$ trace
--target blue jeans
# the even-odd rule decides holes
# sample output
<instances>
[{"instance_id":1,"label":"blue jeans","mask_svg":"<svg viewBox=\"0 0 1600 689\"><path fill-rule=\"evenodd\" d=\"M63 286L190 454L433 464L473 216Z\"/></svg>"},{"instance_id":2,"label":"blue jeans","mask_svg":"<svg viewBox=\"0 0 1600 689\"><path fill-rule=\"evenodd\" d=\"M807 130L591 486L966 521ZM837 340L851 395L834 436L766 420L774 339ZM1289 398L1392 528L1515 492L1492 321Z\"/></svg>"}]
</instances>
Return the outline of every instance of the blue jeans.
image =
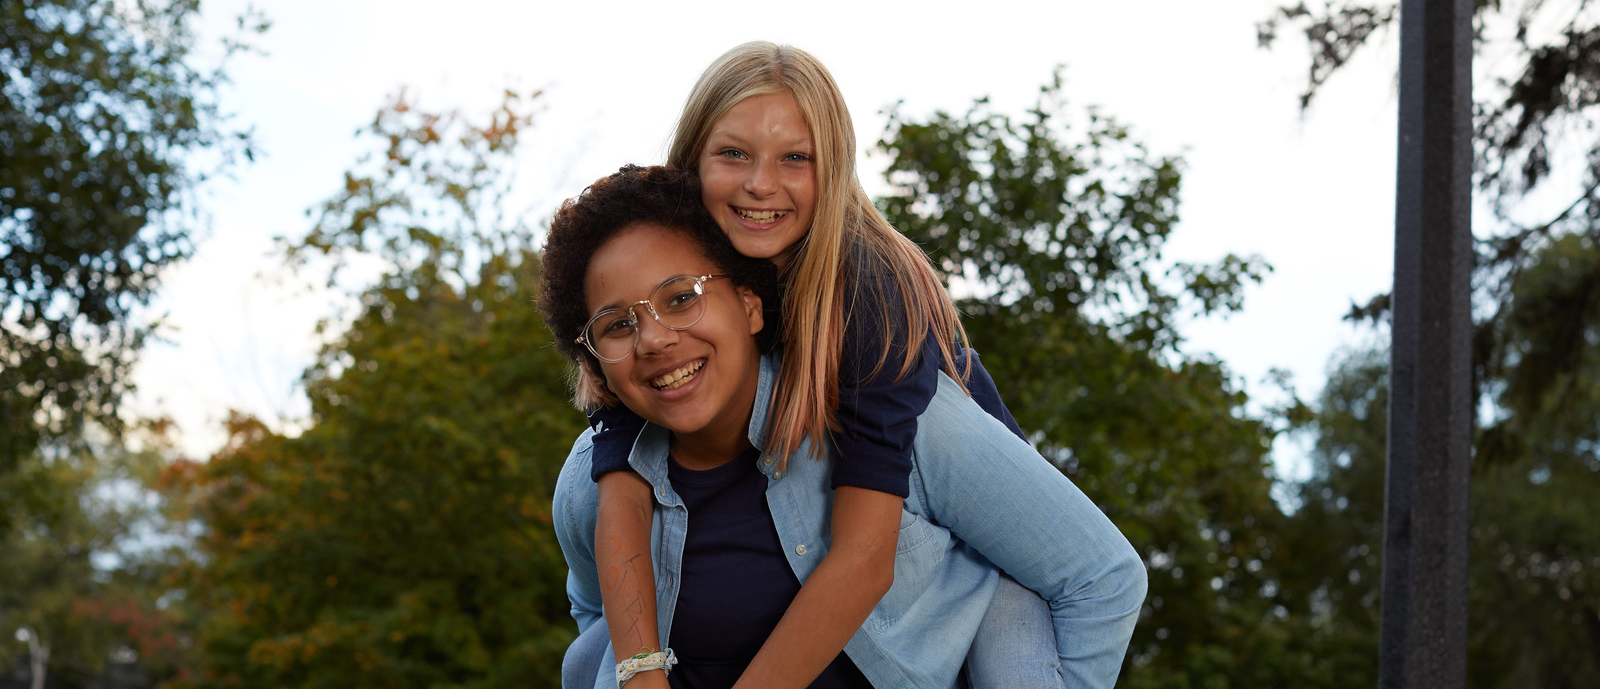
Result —
<instances>
[{"instance_id":1,"label":"blue jeans","mask_svg":"<svg viewBox=\"0 0 1600 689\"><path fill-rule=\"evenodd\" d=\"M1049 605L1041 596L1002 573L992 601L983 618L967 656L963 675L970 689L1007 689L1064 688L1065 683L1061 670Z\"/></svg>"},{"instance_id":2,"label":"blue jeans","mask_svg":"<svg viewBox=\"0 0 1600 689\"><path fill-rule=\"evenodd\" d=\"M965 689L1036 689L1064 687L1048 605L1042 597L1002 574L999 585L966 658L965 670L962 677ZM592 689L604 663L609 639L603 620L594 624L574 641L563 658L562 689Z\"/></svg>"},{"instance_id":3,"label":"blue jeans","mask_svg":"<svg viewBox=\"0 0 1600 689\"><path fill-rule=\"evenodd\" d=\"M564 657L562 665L562 689L593 689L609 647L609 638L606 625L603 620L590 626L588 630L580 634L569 647Z\"/></svg>"}]
</instances>

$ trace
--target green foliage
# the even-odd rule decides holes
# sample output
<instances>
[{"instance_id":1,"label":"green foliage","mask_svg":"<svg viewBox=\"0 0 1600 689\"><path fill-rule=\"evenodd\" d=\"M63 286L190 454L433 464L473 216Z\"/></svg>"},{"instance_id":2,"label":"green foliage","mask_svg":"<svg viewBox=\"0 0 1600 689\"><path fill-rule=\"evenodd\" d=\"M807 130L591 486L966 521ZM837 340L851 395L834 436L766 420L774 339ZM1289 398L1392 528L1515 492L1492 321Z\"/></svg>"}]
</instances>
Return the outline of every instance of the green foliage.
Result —
<instances>
[{"instance_id":1,"label":"green foliage","mask_svg":"<svg viewBox=\"0 0 1600 689\"><path fill-rule=\"evenodd\" d=\"M564 593L564 566L550 523L550 498L561 462L585 422L569 404L564 365L531 303L538 258L526 249L501 251L514 234L503 225L476 224L485 215L473 199L500 198L482 185L505 185L515 142L514 100L487 126L472 126L459 117L417 113L400 98L381 114L373 132L409 153L365 160L368 170L331 202L317 230L293 251L299 258L329 251L338 262L367 249L387 259L394 270L361 295L361 314L329 344L304 378L312 404L312 426L296 438L277 435L252 419L234 418L228 446L207 464L178 467L174 485L188 492L206 529L188 587L205 620L198 639L206 660L194 686L293 687L554 687L561 657L574 632ZM427 161L458 154L469 140L472 165L428 168ZM413 136L446 120L460 130ZM351 223L346 233L333 231L335 217Z\"/></svg>"},{"instance_id":2,"label":"green foliage","mask_svg":"<svg viewBox=\"0 0 1600 689\"><path fill-rule=\"evenodd\" d=\"M1473 659L1488 671L1473 672L1476 687L1553 686L1593 686L1600 681L1600 527L1592 517L1592 506L1600 501L1600 295L1600 253L1588 236L1570 235L1555 240L1536 254L1510 285L1512 298L1494 324L1495 357L1487 387L1498 392L1496 418L1478 434L1473 496L1472 619L1492 622L1474 627L1470 641Z\"/></svg>"},{"instance_id":3,"label":"green foliage","mask_svg":"<svg viewBox=\"0 0 1600 689\"><path fill-rule=\"evenodd\" d=\"M51 686L73 687L103 685L113 660L148 682L180 674L184 657L180 641L181 619L157 601L170 592L169 565L161 546L168 527L147 487L165 461L158 451L104 448L52 454L35 453L0 479L0 494L7 496L3 508L16 528L0 539L0 626L6 637L0 641L0 667L13 668L20 657L39 661ZM11 639L16 630L26 630L29 640Z\"/></svg>"},{"instance_id":4,"label":"green foliage","mask_svg":"<svg viewBox=\"0 0 1600 689\"><path fill-rule=\"evenodd\" d=\"M1595 429L1600 427L1600 407L1590 406L1592 390L1584 374L1593 369L1596 353L1600 346L1600 249L1589 235L1566 235L1554 240L1537 255L1535 263L1518 272L1509 290L1510 298L1498 317L1483 326L1479 343L1488 345L1489 353L1481 357L1499 412L1485 430L1483 448L1485 462L1549 461L1551 457L1584 458L1598 464Z\"/></svg>"},{"instance_id":5,"label":"green foliage","mask_svg":"<svg viewBox=\"0 0 1600 689\"><path fill-rule=\"evenodd\" d=\"M1600 463L1594 455L1600 406L1600 357L1589 353L1582 380L1565 396L1566 407L1545 414L1546 424L1583 429L1573 435L1539 432L1525 438L1540 446L1514 462L1476 462L1471 493L1469 572L1469 686L1479 689L1595 686L1600 672L1600 530L1590 512L1600 497ZM1300 507L1285 523L1283 538L1291 567L1284 575L1286 607L1310 623L1308 638L1342 683L1376 683L1380 614L1387 386L1385 353L1380 349L1355 353L1341 364L1323 394L1316 417L1317 442L1313 477L1298 488ZM1493 436L1480 432L1475 442L1480 459Z\"/></svg>"},{"instance_id":6,"label":"green foliage","mask_svg":"<svg viewBox=\"0 0 1600 689\"><path fill-rule=\"evenodd\" d=\"M1275 426L1244 411L1246 398L1215 360L1184 356L1177 327L1180 316L1238 309L1240 289L1268 269L1257 260L1230 256L1214 265L1164 264L1160 252L1176 221L1182 163L1174 158L1152 156L1116 122L1091 109L1080 115L1066 107L1058 74L1020 122L979 100L962 116L939 112L920 122L894 112L880 148L889 156L890 195L879 201L892 223L921 244L947 276L963 278L972 295L960 300L967 330L1020 424L1034 434L1035 442L1105 510L1144 554L1151 571L1151 591L1123 673L1126 687L1191 687L1282 683L1300 677L1292 664L1304 658L1281 650L1297 642L1275 611L1278 509L1272 498L1268 452Z\"/></svg>"},{"instance_id":7,"label":"green foliage","mask_svg":"<svg viewBox=\"0 0 1600 689\"><path fill-rule=\"evenodd\" d=\"M15 0L0 8L0 161L0 368L0 470L31 453L41 440L80 437L86 420L117 429L116 405L126 391L131 359L152 327L129 320L135 309L149 301L162 270L189 255L198 221L192 192L199 181L227 166L237 152L250 153L244 136L229 129L214 98L224 72L198 70L190 61L197 1ZM202 151L209 163L195 162Z\"/></svg>"},{"instance_id":8,"label":"green foliage","mask_svg":"<svg viewBox=\"0 0 1600 689\"><path fill-rule=\"evenodd\" d=\"M1284 522L1281 536L1285 551L1281 601L1293 620L1306 630L1304 638L1320 659L1321 676L1354 686L1377 684L1386 441L1388 406L1386 352L1379 350L1360 350L1348 353L1331 374L1319 400L1311 425L1315 433L1311 478L1292 487L1296 509Z\"/></svg>"}]
</instances>

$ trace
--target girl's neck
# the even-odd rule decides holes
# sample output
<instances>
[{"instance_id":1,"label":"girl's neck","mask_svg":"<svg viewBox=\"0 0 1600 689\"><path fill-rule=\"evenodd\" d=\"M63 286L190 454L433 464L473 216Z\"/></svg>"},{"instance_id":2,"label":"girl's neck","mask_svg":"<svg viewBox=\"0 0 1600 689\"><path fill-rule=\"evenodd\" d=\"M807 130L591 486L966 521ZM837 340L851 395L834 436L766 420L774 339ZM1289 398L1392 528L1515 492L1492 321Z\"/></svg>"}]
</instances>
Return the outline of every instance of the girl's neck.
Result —
<instances>
[{"instance_id":1,"label":"girl's neck","mask_svg":"<svg viewBox=\"0 0 1600 689\"><path fill-rule=\"evenodd\" d=\"M679 465L692 470L702 471L719 467L733 460L753 446L744 433L732 434L699 433L701 434L673 434L670 445L670 452Z\"/></svg>"},{"instance_id":2,"label":"girl's neck","mask_svg":"<svg viewBox=\"0 0 1600 689\"><path fill-rule=\"evenodd\" d=\"M791 268L794 261L799 250L800 242L796 243L786 248L768 260L777 267L780 276L784 275L789 268Z\"/></svg>"}]
</instances>

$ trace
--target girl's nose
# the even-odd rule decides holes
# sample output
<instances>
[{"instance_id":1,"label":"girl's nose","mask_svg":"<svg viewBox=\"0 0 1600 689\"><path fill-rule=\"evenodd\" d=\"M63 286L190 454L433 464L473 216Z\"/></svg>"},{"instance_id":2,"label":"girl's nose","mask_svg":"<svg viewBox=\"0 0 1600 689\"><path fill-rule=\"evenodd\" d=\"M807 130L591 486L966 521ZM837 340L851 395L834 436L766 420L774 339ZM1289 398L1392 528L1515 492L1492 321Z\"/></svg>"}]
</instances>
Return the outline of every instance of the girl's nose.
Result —
<instances>
[{"instance_id":1,"label":"girl's nose","mask_svg":"<svg viewBox=\"0 0 1600 689\"><path fill-rule=\"evenodd\" d=\"M645 307L635 307L639 312L636 348L637 353L643 355L660 352L672 345L677 343L679 339L679 331L668 328L657 321Z\"/></svg>"},{"instance_id":2,"label":"girl's nose","mask_svg":"<svg viewBox=\"0 0 1600 689\"><path fill-rule=\"evenodd\" d=\"M763 162L752 166L750 172L745 181L745 188L747 192L758 198L772 195L777 190L777 172L769 162Z\"/></svg>"}]
</instances>

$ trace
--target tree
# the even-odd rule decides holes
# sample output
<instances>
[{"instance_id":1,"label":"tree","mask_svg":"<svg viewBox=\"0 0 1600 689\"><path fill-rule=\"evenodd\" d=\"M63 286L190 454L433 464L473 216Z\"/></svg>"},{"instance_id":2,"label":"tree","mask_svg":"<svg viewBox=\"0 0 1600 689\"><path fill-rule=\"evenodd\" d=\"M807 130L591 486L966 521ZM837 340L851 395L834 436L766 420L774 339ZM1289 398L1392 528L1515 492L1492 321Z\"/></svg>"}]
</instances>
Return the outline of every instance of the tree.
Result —
<instances>
[{"instance_id":1,"label":"tree","mask_svg":"<svg viewBox=\"0 0 1600 689\"><path fill-rule=\"evenodd\" d=\"M1321 660L1321 674L1347 685L1376 685L1384 505L1384 473L1388 403L1386 382L1388 362L1385 350L1362 348L1346 353L1327 380L1307 430L1314 433L1311 477L1289 487L1295 510L1284 520L1280 537L1284 547L1281 600L1291 618L1303 623L1306 640Z\"/></svg>"},{"instance_id":2,"label":"tree","mask_svg":"<svg viewBox=\"0 0 1600 689\"><path fill-rule=\"evenodd\" d=\"M1594 686L1600 675L1600 535L1588 511L1600 498L1600 463L1593 452L1600 409L1600 355L1586 352L1580 373L1547 401L1560 406L1540 416L1539 446L1528 451L1532 459L1476 466L1471 490L1468 655L1473 665L1468 685L1477 688ZM1387 355L1382 347L1350 353L1338 366L1321 398L1312 425L1316 440L1313 476L1295 488L1298 508L1284 523L1286 606L1310 622L1309 639L1342 683L1376 683L1380 612L1387 407ZM1559 257L1548 256L1528 274L1561 269ZM1491 436L1481 432L1475 440L1478 457Z\"/></svg>"},{"instance_id":3,"label":"tree","mask_svg":"<svg viewBox=\"0 0 1600 689\"><path fill-rule=\"evenodd\" d=\"M146 686L183 672L182 620L161 601L171 593L168 557L161 543L171 534L149 487L165 461L158 443L151 449L134 451L121 447L88 447L67 453L36 452L0 479L0 493L9 496L4 508L16 528L0 537L0 629L10 638L0 643L0 667L13 668L19 656L26 658L33 689L49 686Z\"/></svg>"},{"instance_id":4,"label":"tree","mask_svg":"<svg viewBox=\"0 0 1600 689\"><path fill-rule=\"evenodd\" d=\"M193 21L199 0L152 0L133 3L104 0L15 0L0 10L0 147L0 326L0 472L29 455L40 441L80 437L87 422L118 429L117 404L127 390L132 359L154 326L133 316L149 301L163 269L190 255L199 219L193 191L208 175L224 170L239 152L250 153L246 135L231 128L219 108L215 93L225 77L221 67L206 71L192 65ZM240 18L241 29L263 30L261 20ZM230 54L242 46L232 40L225 45Z\"/></svg>"},{"instance_id":5,"label":"tree","mask_svg":"<svg viewBox=\"0 0 1600 689\"><path fill-rule=\"evenodd\" d=\"M920 243L943 273L970 288L960 301L966 329L1022 427L1111 516L1146 557L1151 577L1150 594L1123 673L1127 687L1174 687L1289 683L1301 679L1306 658L1276 612L1277 507L1272 499L1268 452L1278 421L1246 412L1246 397L1218 361L1186 354L1176 325L1179 314L1221 314L1240 307L1240 288L1268 270L1258 259L1229 256L1212 266L1162 262L1161 247L1176 225L1182 164L1177 158L1151 155L1125 128L1093 108L1077 112L1066 107L1059 73L1019 122L980 99L963 115L940 112L918 121L893 110L880 149L888 155L891 190L879 203L895 226Z\"/></svg>"},{"instance_id":6,"label":"tree","mask_svg":"<svg viewBox=\"0 0 1600 689\"><path fill-rule=\"evenodd\" d=\"M311 426L297 438L275 434L253 419L234 417L228 445L207 463L174 466L174 486L189 493L204 531L189 579L192 602L206 617L199 639L206 661L193 685L258 687L427 686L449 687L556 686L560 659L575 633L564 594L565 567L549 521L555 476L585 420L570 404L564 363L532 305L539 267L522 224L500 212L519 132L530 123L523 98L510 94L488 123L471 123L457 113L418 112L402 95L383 109L366 134L384 145L347 175L345 189L324 206L316 229L289 249L294 260L310 265L330 255L336 268L355 254L376 255L390 267L379 283L360 293L360 315L327 345L304 379L312 404Z\"/></svg>"}]
</instances>

